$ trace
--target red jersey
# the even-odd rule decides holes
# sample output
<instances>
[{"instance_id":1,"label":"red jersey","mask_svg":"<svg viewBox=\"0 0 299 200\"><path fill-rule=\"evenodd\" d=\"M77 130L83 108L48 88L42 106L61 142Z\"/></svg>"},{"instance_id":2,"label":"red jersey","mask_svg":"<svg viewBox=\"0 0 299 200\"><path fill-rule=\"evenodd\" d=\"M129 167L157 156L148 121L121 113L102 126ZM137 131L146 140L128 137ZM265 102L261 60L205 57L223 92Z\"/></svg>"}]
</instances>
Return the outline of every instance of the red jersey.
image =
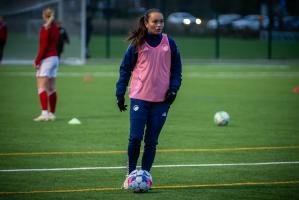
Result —
<instances>
[{"instance_id":1,"label":"red jersey","mask_svg":"<svg viewBox=\"0 0 299 200\"><path fill-rule=\"evenodd\" d=\"M40 33L40 38L39 49L38 54L35 60L35 65L39 65L42 59L44 59L51 56L57 56L57 45L59 37L59 30L55 23L53 23L49 26L51 27L46 28L45 26L42 26Z\"/></svg>"},{"instance_id":2,"label":"red jersey","mask_svg":"<svg viewBox=\"0 0 299 200\"><path fill-rule=\"evenodd\" d=\"M0 42L5 43L6 43L7 37L7 27L5 22L0 21Z\"/></svg>"}]
</instances>

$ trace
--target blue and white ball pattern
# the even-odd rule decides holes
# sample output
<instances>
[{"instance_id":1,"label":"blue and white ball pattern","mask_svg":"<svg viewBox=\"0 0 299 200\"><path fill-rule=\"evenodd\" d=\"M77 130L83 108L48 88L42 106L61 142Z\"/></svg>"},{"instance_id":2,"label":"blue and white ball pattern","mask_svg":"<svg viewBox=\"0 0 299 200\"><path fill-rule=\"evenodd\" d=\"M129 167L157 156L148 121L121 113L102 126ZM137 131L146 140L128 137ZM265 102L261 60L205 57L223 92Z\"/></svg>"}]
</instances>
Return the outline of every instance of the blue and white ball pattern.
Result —
<instances>
[{"instance_id":1,"label":"blue and white ball pattern","mask_svg":"<svg viewBox=\"0 0 299 200\"><path fill-rule=\"evenodd\" d=\"M229 114L227 112L223 111L218 111L220 112L216 112L216 114L214 116L214 122L219 126L224 126L228 125L230 118Z\"/></svg>"},{"instance_id":2,"label":"blue and white ball pattern","mask_svg":"<svg viewBox=\"0 0 299 200\"><path fill-rule=\"evenodd\" d=\"M148 172L145 170L134 170L134 171L130 173L128 180L128 188L134 192L138 193L145 192L146 192L151 188L152 184L152 177L149 172Z\"/></svg>"}]
</instances>

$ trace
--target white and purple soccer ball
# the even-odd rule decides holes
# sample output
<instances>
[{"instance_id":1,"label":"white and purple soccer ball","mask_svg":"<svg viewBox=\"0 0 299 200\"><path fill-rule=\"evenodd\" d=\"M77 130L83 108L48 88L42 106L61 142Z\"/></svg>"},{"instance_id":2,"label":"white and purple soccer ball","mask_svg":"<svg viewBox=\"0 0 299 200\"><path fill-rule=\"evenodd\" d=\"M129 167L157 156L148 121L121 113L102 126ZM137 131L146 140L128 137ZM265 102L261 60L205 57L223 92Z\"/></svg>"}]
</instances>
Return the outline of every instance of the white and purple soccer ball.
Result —
<instances>
[{"instance_id":1,"label":"white and purple soccer ball","mask_svg":"<svg viewBox=\"0 0 299 200\"><path fill-rule=\"evenodd\" d=\"M128 181L128 189L132 190L132 191L137 193L148 192L152 185L152 177L149 172L148 172L145 170L134 170L129 174Z\"/></svg>"}]
</instances>

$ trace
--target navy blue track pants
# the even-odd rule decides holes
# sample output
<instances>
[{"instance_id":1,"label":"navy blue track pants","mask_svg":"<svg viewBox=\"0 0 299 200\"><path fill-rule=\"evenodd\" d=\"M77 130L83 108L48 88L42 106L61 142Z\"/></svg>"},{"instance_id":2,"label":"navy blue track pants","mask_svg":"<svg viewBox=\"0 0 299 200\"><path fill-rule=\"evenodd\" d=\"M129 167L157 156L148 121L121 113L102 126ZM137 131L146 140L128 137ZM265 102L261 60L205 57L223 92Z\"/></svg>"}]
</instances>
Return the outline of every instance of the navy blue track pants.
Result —
<instances>
[{"instance_id":1,"label":"navy blue track pants","mask_svg":"<svg viewBox=\"0 0 299 200\"><path fill-rule=\"evenodd\" d=\"M142 159L142 169L145 170L150 171L155 158L156 150L156 146L158 143L158 138L166 119L170 105L162 102L149 102L141 100L135 99L131 99L130 110L130 132L128 148L128 171L129 173L136 169L137 162L139 157L141 144L144 135L144 149Z\"/></svg>"}]
</instances>

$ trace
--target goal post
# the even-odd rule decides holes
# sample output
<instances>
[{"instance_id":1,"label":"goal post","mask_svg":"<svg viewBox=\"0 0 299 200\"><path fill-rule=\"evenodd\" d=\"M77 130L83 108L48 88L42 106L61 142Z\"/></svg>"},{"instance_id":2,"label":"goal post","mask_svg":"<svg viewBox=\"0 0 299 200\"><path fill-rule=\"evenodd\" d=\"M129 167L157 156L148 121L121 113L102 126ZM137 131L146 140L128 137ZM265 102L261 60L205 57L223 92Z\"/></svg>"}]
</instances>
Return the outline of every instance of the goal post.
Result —
<instances>
[{"instance_id":1,"label":"goal post","mask_svg":"<svg viewBox=\"0 0 299 200\"><path fill-rule=\"evenodd\" d=\"M0 17L2 15L8 29L8 36L6 44L2 63L13 64L32 64L37 54L39 45L39 32L42 25L42 12L44 8L50 7L55 10L55 19L61 22L63 27L65 28L69 36L70 44L65 44L63 53L61 57L61 62L69 64L84 64L86 60L85 57L85 35L86 27L85 29L86 13L86 0L21 0L23 1L15 0L0 0Z\"/></svg>"}]
</instances>

